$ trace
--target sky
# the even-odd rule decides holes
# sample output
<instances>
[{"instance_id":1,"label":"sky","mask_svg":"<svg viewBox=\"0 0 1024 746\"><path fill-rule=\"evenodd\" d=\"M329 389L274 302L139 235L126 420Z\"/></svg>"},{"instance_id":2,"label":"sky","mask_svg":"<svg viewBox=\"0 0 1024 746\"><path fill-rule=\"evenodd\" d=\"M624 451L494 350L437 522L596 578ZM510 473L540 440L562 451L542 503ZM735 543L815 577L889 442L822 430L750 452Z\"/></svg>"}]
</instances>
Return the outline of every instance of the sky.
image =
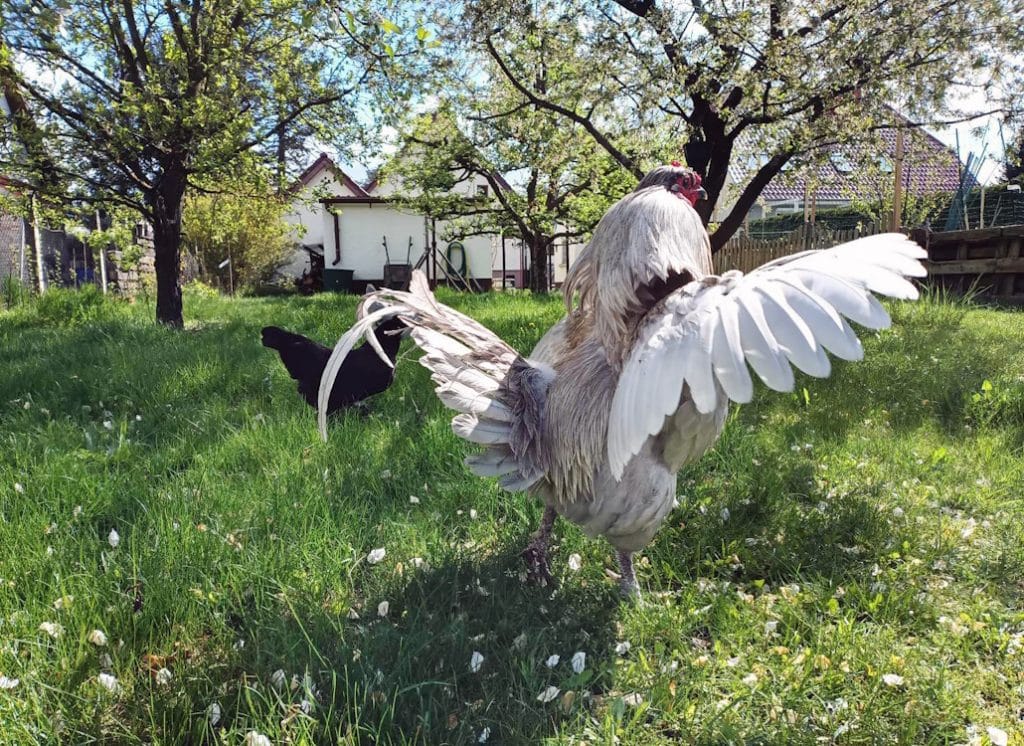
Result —
<instances>
[{"instance_id":1,"label":"sky","mask_svg":"<svg viewBox=\"0 0 1024 746\"><path fill-rule=\"evenodd\" d=\"M955 150L958 136L961 161L966 161L968 154L973 152L976 156L984 152L985 156L978 178L982 184L998 183L1002 175L1003 142L1000 133L1000 117L988 115L970 121L944 127L929 126L925 128L945 144ZM336 149L322 143L310 143L307 163L301 165L308 165L322 152L327 152L360 184L369 180L369 172L377 167L396 150L397 132L391 127L381 133L385 143L379 153L356 153L353 159L339 158ZM980 87L957 91L952 98L958 108L967 113L983 112L993 108ZM59 71L41 69L30 60L23 59L18 61L29 77L51 88L55 88L71 79ZM437 96L428 96L415 108L420 111L428 109L437 101Z\"/></svg>"},{"instance_id":2,"label":"sky","mask_svg":"<svg viewBox=\"0 0 1024 746\"><path fill-rule=\"evenodd\" d=\"M957 146L957 135L959 135L959 148L961 160L965 162L969 153L974 153L976 157L985 154L985 159L979 174L979 181L983 184L997 183L1003 177L1002 161L1004 150L1001 134L1001 125L1000 116L988 115L971 121L945 127L930 127L926 128L942 142L955 150ZM993 107L983 91L975 88L954 93L951 100L960 108L968 113L987 111Z\"/></svg>"}]
</instances>

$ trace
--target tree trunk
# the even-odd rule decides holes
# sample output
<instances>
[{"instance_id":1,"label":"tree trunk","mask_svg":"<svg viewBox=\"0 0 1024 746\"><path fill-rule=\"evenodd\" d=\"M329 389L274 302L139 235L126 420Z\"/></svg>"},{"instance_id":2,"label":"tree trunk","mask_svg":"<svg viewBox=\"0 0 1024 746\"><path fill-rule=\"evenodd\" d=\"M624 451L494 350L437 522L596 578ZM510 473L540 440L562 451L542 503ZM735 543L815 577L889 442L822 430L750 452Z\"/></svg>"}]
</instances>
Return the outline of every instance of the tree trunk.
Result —
<instances>
[{"instance_id":1,"label":"tree trunk","mask_svg":"<svg viewBox=\"0 0 1024 746\"><path fill-rule=\"evenodd\" d=\"M107 246L104 244L99 247L99 255L101 278L101 285L103 294L107 294L108 290L108 278L106 258L106 254ZM101 214L99 208L95 212L95 222L97 231L101 231L102 227Z\"/></svg>"},{"instance_id":2,"label":"tree trunk","mask_svg":"<svg viewBox=\"0 0 1024 746\"><path fill-rule=\"evenodd\" d=\"M183 328L182 295L180 280L181 252L181 225L182 201L186 184L185 169L183 163L173 163L167 166L157 188L148 196L154 219L153 230L154 235L155 267L157 291L156 298L156 321L172 328Z\"/></svg>"},{"instance_id":3,"label":"tree trunk","mask_svg":"<svg viewBox=\"0 0 1024 746\"><path fill-rule=\"evenodd\" d=\"M530 272L530 290L535 293L544 292L549 292L548 267L548 248L551 241L539 235L528 239L531 267Z\"/></svg>"},{"instance_id":4,"label":"tree trunk","mask_svg":"<svg viewBox=\"0 0 1024 746\"><path fill-rule=\"evenodd\" d=\"M31 217L33 229L33 242L35 250L38 278L38 289L40 294L46 293L48 286L48 277L44 257L44 249L37 204L37 195L33 192L30 198L31 202Z\"/></svg>"}]
</instances>

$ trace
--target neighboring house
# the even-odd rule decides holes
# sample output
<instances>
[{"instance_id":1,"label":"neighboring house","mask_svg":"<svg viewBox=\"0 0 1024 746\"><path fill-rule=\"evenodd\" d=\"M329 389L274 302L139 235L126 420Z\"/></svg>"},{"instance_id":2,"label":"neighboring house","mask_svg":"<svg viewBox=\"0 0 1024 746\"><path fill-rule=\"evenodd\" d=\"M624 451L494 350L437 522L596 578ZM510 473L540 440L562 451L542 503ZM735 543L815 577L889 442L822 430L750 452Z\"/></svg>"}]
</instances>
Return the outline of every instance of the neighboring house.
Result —
<instances>
[{"instance_id":1,"label":"neighboring house","mask_svg":"<svg viewBox=\"0 0 1024 746\"><path fill-rule=\"evenodd\" d=\"M28 229L25 221L18 216L5 211L0 202L0 281L7 277L14 277L23 282L28 282L30 278L29 266L31 249L28 244ZM0 175L0 197L8 192L9 181Z\"/></svg>"},{"instance_id":2,"label":"neighboring house","mask_svg":"<svg viewBox=\"0 0 1024 746\"><path fill-rule=\"evenodd\" d=\"M862 153L856 154L842 146L834 146L817 165L799 169L784 169L765 188L748 214L748 219L754 220L775 215L849 206L854 203L879 204L892 198L897 149L897 131L894 127L878 131L881 148L866 167ZM954 193L960 185L961 167L956 153L922 128L911 126L909 120L904 120L908 126L904 130L903 180L903 193L911 198ZM754 154L745 162L740 159L730 169L728 182L712 220L721 220L729 213L739 188L743 186L763 160ZM894 118L903 118L893 112Z\"/></svg>"},{"instance_id":3,"label":"neighboring house","mask_svg":"<svg viewBox=\"0 0 1024 746\"><path fill-rule=\"evenodd\" d=\"M50 284L65 286L78 286L83 282L92 281L93 267L93 258L80 239L61 230L40 229L39 234L43 265ZM6 211L0 201L0 279L7 277L17 277L22 283L29 283L38 273L37 261L34 247L35 235L29 222ZM0 175L0 195L7 195L16 190L24 191L29 188L26 184ZM7 119L16 105L11 98L11 89L4 89L0 98L0 119Z\"/></svg>"},{"instance_id":4,"label":"neighboring house","mask_svg":"<svg viewBox=\"0 0 1024 746\"><path fill-rule=\"evenodd\" d=\"M386 263L419 265L433 280L444 280L454 267L464 271L464 276L476 288L502 287L502 277L506 287L525 287L529 268L528 253L519 239L494 234L474 236L456 240L448 238L451 226L447 221L435 220L394 203L400 185L395 182L373 180L365 186L358 184L324 153L299 176L293 187L293 209L286 219L295 226L297 249L292 259L281 271L284 276L299 277L322 257L325 271L340 270L352 271L351 288L360 293L367 284L383 285ZM456 184L453 190L469 199L489 199L491 187L483 177L473 175ZM578 251L578 247L562 247L561 242L551 258L549 269L556 285L563 280L569 263ZM512 188L499 176L496 180L504 190Z\"/></svg>"}]
</instances>

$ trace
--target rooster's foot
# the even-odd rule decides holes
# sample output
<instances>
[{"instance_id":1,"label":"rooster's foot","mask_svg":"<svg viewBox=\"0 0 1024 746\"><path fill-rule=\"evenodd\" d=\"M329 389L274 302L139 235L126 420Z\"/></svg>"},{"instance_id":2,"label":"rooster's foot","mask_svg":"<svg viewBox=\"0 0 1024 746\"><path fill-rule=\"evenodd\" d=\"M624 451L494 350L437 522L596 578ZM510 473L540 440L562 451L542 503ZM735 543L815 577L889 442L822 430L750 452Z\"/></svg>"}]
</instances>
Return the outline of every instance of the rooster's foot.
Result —
<instances>
[{"instance_id":1,"label":"rooster's foot","mask_svg":"<svg viewBox=\"0 0 1024 746\"><path fill-rule=\"evenodd\" d=\"M624 599L636 603L642 603L641 595L639 585L636 578L632 560L632 552L620 550L617 553L618 562L620 567L620 591Z\"/></svg>"},{"instance_id":2,"label":"rooster's foot","mask_svg":"<svg viewBox=\"0 0 1024 746\"><path fill-rule=\"evenodd\" d=\"M521 555L527 566L527 581L544 587L555 584L551 574L548 553L548 549L554 522L557 516L556 511L551 507L546 507L542 518L541 525Z\"/></svg>"},{"instance_id":3,"label":"rooster's foot","mask_svg":"<svg viewBox=\"0 0 1024 746\"><path fill-rule=\"evenodd\" d=\"M554 584L554 579L550 570L550 564L546 545L536 541L530 543L521 554L527 568L527 581L545 588Z\"/></svg>"}]
</instances>

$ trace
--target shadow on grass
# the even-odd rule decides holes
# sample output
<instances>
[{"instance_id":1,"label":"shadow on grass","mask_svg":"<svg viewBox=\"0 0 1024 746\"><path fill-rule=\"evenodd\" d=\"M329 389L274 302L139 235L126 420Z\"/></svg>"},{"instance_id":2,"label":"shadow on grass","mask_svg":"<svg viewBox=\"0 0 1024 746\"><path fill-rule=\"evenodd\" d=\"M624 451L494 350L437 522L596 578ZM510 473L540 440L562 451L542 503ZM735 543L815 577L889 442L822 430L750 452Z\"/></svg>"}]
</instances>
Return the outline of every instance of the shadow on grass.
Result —
<instances>
[{"instance_id":1,"label":"shadow on grass","mask_svg":"<svg viewBox=\"0 0 1024 746\"><path fill-rule=\"evenodd\" d=\"M252 604L234 613L244 646L245 669L270 672L284 658L299 662L304 656L320 695L312 715L320 722L306 733L319 743L411 743L434 744L475 742L487 727L495 743L535 743L555 733L561 720L578 716L583 697L566 707L561 696L547 704L536 697L550 685L566 691L599 693L609 682L619 604L617 593L607 586L587 589L571 577L554 589L525 585L520 578L523 566L516 546L497 555L439 560L436 565L405 569L406 583L384 597L370 596L354 620L343 609L328 610L314 598L299 597L286 615L261 612ZM586 671L574 674L570 661L576 650L587 652ZM297 703L308 694L301 686L283 697ZM474 651L484 656L477 672L470 667ZM544 663L553 653L562 659L552 668ZM239 692L238 709L246 709ZM387 602L386 617L378 605Z\"/></svg>"}]
</instances>

